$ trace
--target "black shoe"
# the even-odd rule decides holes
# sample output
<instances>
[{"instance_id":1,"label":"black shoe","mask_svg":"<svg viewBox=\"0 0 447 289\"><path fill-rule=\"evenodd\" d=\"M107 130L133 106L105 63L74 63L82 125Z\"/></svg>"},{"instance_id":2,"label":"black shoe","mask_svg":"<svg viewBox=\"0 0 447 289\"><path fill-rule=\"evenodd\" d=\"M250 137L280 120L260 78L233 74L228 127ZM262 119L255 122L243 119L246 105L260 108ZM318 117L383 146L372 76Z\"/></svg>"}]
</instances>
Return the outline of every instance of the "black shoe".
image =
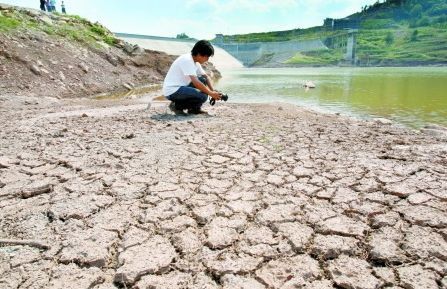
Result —
<instances>
[{"instance_id":1,"label":"black shoe","mask_svg":"<svg viewBox=\"0 0 447 289\"><path fill-rule=\"evenodd\" d=\"M170 110L176 115L186 115L184 111L180 109L177 109L175 105L175 102L171 102L168 107L169 107Z\"/></svg>"},{"instance_id":2,"label":"black shoe","mask_svg":"<svg viewBox=\"0 0 447 289\"><path fill-rule=\"evenodd\" d=\"M188 109L188 114L203 114L208 115L208 112L201 109Z\"/></svg>"}]
</instances>

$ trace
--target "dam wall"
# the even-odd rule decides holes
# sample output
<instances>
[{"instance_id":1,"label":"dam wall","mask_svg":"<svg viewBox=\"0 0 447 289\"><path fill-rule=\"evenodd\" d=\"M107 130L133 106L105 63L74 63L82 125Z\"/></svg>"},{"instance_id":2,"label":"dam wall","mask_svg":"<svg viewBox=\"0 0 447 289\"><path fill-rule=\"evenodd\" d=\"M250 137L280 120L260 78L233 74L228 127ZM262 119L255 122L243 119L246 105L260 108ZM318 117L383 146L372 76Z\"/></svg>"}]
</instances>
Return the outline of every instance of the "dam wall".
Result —
<instances>
[{"instance_id":1,"label":"dam wall","mask_svg":"<svg viewBox=\"0 0 447 289\"><path fill-rule=\"evenodd\" d=\"M252 66L256 64L271 66L280 65L292 57L298 52L303 52L324 49L328 47L319 39L311 39L313 40L270 42L237 43L216 41L213 44L215 50L215 55L209 60L220 70L239 68L245 66ZM173 55L179 55L189 53L196 42L196 40L163 37L120 33L114 33L117 37L129 43L138 45L143 48L152 50L161 51Z\"/></svg>"},{"instance_id":2,"label":"dam wall","mask_svg":"<svg viewBox=\"0 0 447 289\"><path fill-rule=\"evenodd\" d=\"M129 43L138 45L143 48L157 51L161 51L173 55L189 54L197 40L184 40L180 39L163 37L140 35L135 34L115 33L117 37ZM225 50L219 47L214 45L215 51L214 56L210 58L210 62L212 62L217 69L221 70L244 67L241 62Z\"/></svg>"},{"instance_id":3,"label":"dam wall","mask_svg":"<svg viewBox=\"0 0 447 289\"><path fill-rule=\"evenodd\" d=\"M269 62L275 62L279 64L294 56L298 52L302 52L323 49L328 49L320 39L313 39L315 40L297 41L271 42L236 43L228 43L224 42L216 43L214 44L224 49L230 54L240 61L246 66L251 66L267 55L271 56Z\"/></svg>"}]
</instances>

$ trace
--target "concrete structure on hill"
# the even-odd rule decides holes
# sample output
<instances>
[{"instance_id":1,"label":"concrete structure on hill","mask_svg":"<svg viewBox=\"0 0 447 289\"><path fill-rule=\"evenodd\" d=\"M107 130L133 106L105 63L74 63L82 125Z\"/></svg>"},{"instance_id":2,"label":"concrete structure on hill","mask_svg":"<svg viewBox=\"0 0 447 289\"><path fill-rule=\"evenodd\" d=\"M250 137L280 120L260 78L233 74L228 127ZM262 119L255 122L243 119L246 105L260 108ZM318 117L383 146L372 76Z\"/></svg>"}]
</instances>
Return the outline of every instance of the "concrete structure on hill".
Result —
<instances>
[{"instance_id":1,"label":"concrete structure on hill","mask_svg":"<svg viewBox=\"0 0 447 289\"><path fill-rule=\"evenodd\" d=\"M197 40L191 39L180 39L164 37L150 36L133 34L119 33L114 33L117 37L132 44L136 44L143 48L157 51L161 51L173 55L179 55L189 53ZM233 68L239 68L244 66L238 60L223 49L215 46L215 55L209 60L214 64L217 69L222 70Z\"/></svg>"},{"instance_id":2,"label":"concrete structure on hill","mask_svg":"<svg viewBox=\"0 0 447 289\"><path fill-rule=\"evenodd\" d=\"M356 35L357 30L351 29L347 33L332 39L328 43L324 42L320 39L302 40L275 42L254 42L248 43L226 42L222 34L217 34L213 44L215 48L215 55L211 58L211 62L220 70L258 65L265 66L282 66L286 61L294 56L299 52L322 50L330 48L346 48L346 52L344 60L346 65L351 65L355 64L355 57ZM165 52L172 55L179 55L190 52L197 39L182 39L122 33L115 33L116 36L132 44L136 44L143 48L153 50Z\"/></svg>"},{"instance_id":3,"label":"concrete structure on hill","mask_svg":"<svg viewBox=\"0 0 447 289\"><path fill-rule=\"evenodd\" d=\"M345 18L341 19L326 18L323 25L324 27L328 27L334 30L351 29L359 29L360 27L360 20L358 19Z\"/></svg>"},{"instance_id":4,"label":"concrete structure on hill","mask_svg":"<svg viewBox=\"0 0 447 289\"><path fill-rule=\"evenodd\" d=\"M300 41L265 42L238 43L236 42L222 42L223 38L216 34L216 39L215 44L224 49L230 54L240 61L246 66L251 66L257 64L272 66L282 64L287 60L294 56L297 52L314 51L314 50L327 49L323 42L319 39Z\"/></svg>"}]
</instances>

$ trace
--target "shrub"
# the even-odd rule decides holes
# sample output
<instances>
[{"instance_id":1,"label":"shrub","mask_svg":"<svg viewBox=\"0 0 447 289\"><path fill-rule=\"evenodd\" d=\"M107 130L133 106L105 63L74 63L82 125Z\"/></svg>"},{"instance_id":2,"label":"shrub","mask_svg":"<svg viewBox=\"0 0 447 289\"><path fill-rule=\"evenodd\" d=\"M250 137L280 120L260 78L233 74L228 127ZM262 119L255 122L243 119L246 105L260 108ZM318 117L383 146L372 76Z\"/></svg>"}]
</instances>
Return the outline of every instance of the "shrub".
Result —
<instances>
[{"instance_id":1,"label":"shrub","mask_svg":"<svg viewBox=\"0 0 447 289\"><path fill-rule=\"evenodd\" d=\"M385 39L386 44L390 45L391 44L394 42L394 35L393 33L389 31L390 32L387 32Z\"/></svg>"},{"instance_id":2,"label":"shrub","mask_svg":"<svg viewBox=\"0 0 447 289\"><path fill-rule=\"evenodd\" d=\"M417 41L418 32L417 28L416 30L414 30L412 34L410 39L412 42Z\"/></svg>"}]
</instances>

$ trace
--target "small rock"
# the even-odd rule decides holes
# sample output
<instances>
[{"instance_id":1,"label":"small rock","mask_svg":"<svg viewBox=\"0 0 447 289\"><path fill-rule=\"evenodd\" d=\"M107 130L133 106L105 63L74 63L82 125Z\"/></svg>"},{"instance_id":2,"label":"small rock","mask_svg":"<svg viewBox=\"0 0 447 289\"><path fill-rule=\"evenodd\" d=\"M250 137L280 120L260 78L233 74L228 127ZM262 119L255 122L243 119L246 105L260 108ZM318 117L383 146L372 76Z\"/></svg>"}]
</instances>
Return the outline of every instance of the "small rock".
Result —
<instances>
[{"instance_id":1,"label":"small rock","mask_svg":"<svg viewBox=\"0 0 447 289\"><path fill-rule=\"evenodd\" d=\"M377 267L373 269L373 270L376 276L380 278L383 282L384 281L386 286L395 285L396 280L394 272L392 268L384 267Z\"/></svg>"},{"instance_id":2,"label":"small rock","mask_svg":"<svg viewBox=\"0 0 447 289\"><path fill-rule=\"evenodd\" d=\"M32 183L24 188L21 192L21 197L27 199L25 198L30 198L39 195L51 192L53 189L53 185L47 180L40 180Z\"/></svg>"},{"instance_id":3,"label":"small rock","mask_svg":"<svg viewBox=\"0 0 447 289\"><path fill-rule=\"evenodd\" d=\"M129 91L133 89L133 87L127 83L124 83L123 86L124 87L129 90Z\"/></svg>"},{"instance_id":4,"label":"small rock","mask_svg":"<svg viewBox=\"0 0 447 289\"><path fill-rule=\"evenodd\" d=\"M331 218L323 221L318 224L319 230L324 234L338 234L344 236L360 237L364 236L369 227L365 224L345 216L336 216L338 217Z\"/></svg>"},{"instance_id":5,"label":"small rock","mask_svg":"<svg viewBox=\"0 0 447 289\"><path fill-rule=\"evenodd\" d=\"M281 288L287 282L298 282L301 286L308 282L314 281L321 276L320 268L318 262L307 255L300 255L290 258L283 258L271 261L266 264L256 271L256 276L271 288Z\"/></svg>"},{"instance_id":6,"label":"small rock","mask_svg":"<svg viewBox=\"0 0 447 289\"><path fill-rule=\"evenodd\" d=\"M59 75L60 80L64 81L66 78L63 72L61 71L60 70Z\"/></svg>"},{"instance_id":7,"label":"small rock","mask_svg":"<svg viewBox=\"0 0 447 289\"><path fill-rule=\"evenodd\" d=\"M129 133L131 134L127 134L122 137L124 139L131 139L135 138L135 134L133 133Z\"/></svg>"},{"instance_id":8,"label":"small rock","mask_svg":"<svg viewBox=\"0 0 447 289\"><path fill-rule=\"evenodd\" d=\"M278 231L289 240L292 245L294 250L299 252L304 251L306 246L309 242L314 232L312 228L303 224L296 222L290 222L288 223L282 223L277 226Z\"/></svg>"},{"instance_id":9,"label":"small rock","mask_svg":"<svg viewBox=\"0 0 447 289\"><path fill-rule=\"evenodd\" d=\"M234 288L241 289L262 289L266 288L265 286L254 279L249 277L245 277L236 275L231 275L229 274L222 277L221 280L223 284L223 289L236 289Z\"/></svg>"},{"instance_id":10,"label":"small rock","mask_svg":"<svg viewBox=\"0 0 447 289\"><path fill-rule=\"evenodd\" d=\"M11 165L11 161L10 159L6 157L0 156L0 169L3 168L9 168Z\"/></svg>"},{"instance_id":11,"label":"small rock","mask_svg":"<svg viewBox=\"0 0 447 289\"><path fill-rule=\"evenodd\" d=\"M350 237L346 237L334 235L321 235L317 234L314 240L311 251L315 255L323 257L324 259L328 259L335 258L342 254L350 255L354 255L360 251L358 245L358 241L354 238Z\"/></svg>"},{"instance_id":12,"label":"small rock","mask_svg":"<svg viewBox=\"0 0 447 289\"><path fill-rule=\"evenodd\" d=\"M79 63L78 65L79 69L80 67L83 72L84 70L84 73L88 73L89 72L89 68L86 64L82 63Z\"/></svg>"},{"instance_id":13,"label":"small rock","mask_svg":"<svg viewBox=\"0 0 447 289\"><path fill-rule=\"evenodd\" d=\"M428 270L424 270L421 265L412 265L414 266L402 267L397 269L400 279L401 285L405 288L416 288L433 289L437 289L439 288L436 281L436 277L433 272Z\"/></svg>"},{"instance_id":14,"label":"small rock","mask_svg":"<svg viewBox=\"0 0 447 289\"><path fill-rule=\"evenodd\" d=\"M440 234L433 232L432 228L428 228L417 226L413 226L405 233L405 237L402 248L409 255L424 259L427 259L433 256L445 261L447 260L447 243L444 239Z\"/></svg>"},{"instance_id":15,"label":"small rock","mask_svg":"<svg viewBox=\"0 0 447 289\"><path fill-rule=\"evenodd\" d=\"M375 118L374 121L375 123L383 125L391 125L393 122L391 120L384 118Z\"/></svg>"},{"instance_id":16,"label":"small rock","mask_svg":"<svg viewBox=\"0 0 447 289\"><path fill-rule=\"evenodd\" d=\"M372 274L371 266L367 262L363 260L342 255L342 256L335 260L329 262L328 271L335 283L342 288L357 289L376 289L382 286L383 282L378 279L374 276Z\"/></svg>"},{"instance_id":17,"label":"small rock","mask_svg":"<svg viewBox=\"0 0 447 289\"><path fill-rule=\"evenodd\" d=\"M36 75L40 76L41 75L41 71L37 65L34 64L30 66L30 70Z\"/></svg>"},{"instance_id":18,"label":"small rock","mask_svg":"<svg viewBox=\"0 0 447 289\"><path fill-rule=\"evenodd\" d=\"M159 273L167 269L173 260L177 255L175 249L167 239L161 236L155 236L142 244L129 248L119 255L118 259L120 267L118 268L114 279L116 283L125 284L132 284L142 276L148 274Z\"/></svg>"}]
</instances>

